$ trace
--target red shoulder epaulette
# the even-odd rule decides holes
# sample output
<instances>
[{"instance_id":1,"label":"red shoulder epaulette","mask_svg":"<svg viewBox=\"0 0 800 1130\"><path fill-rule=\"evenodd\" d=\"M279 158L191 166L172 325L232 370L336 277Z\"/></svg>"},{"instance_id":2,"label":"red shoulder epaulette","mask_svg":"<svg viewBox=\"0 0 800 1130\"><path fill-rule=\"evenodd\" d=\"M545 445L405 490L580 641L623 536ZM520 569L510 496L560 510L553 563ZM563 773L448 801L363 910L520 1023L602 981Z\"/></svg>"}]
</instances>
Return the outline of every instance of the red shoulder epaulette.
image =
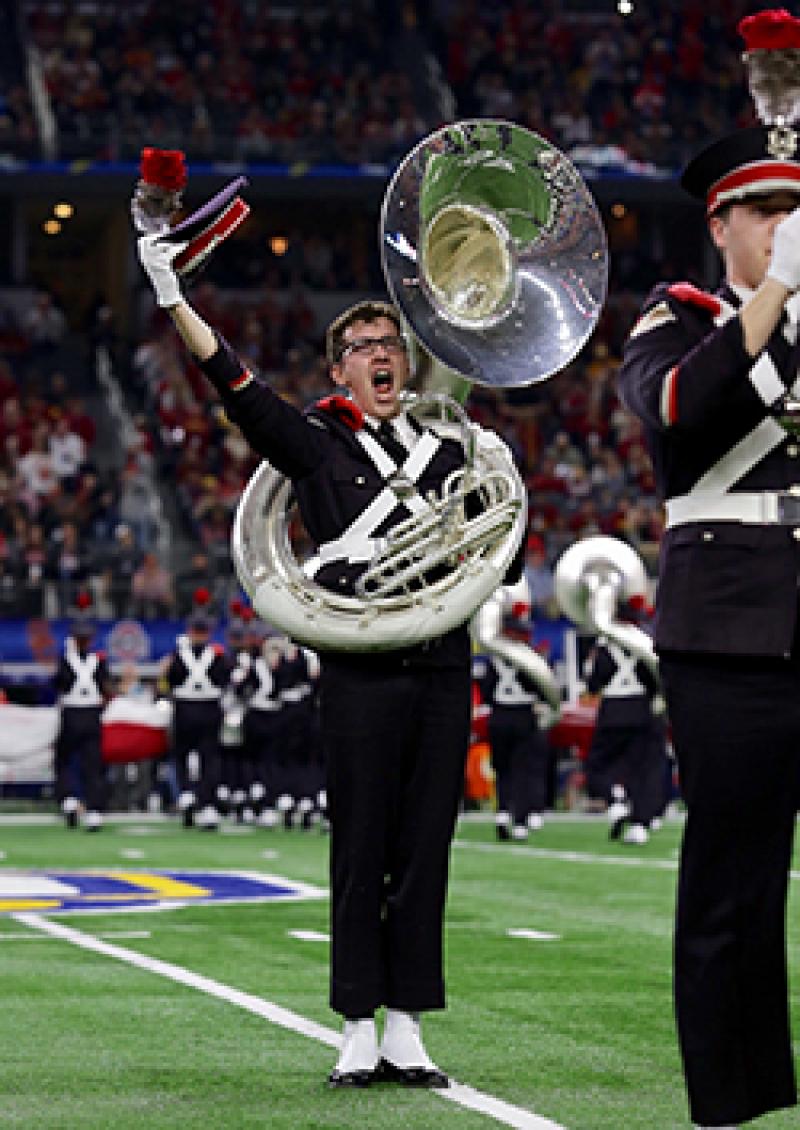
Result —
<instances>
[{"instance_id":1,"label":"red shoulder epaulette","mask_svg":"<svg viewBox=\"0 0 800 1130\"><path fill-rule=\"evenodd\" d=\"M668 287L667 293L681 303L692 305L708 311L715 317L719 315L722 309L721 301L714 295L704 291L688 282L679 282Z\"/></svg>"},{"instance_id":2,"label":"red shoulder epaulette","mask_svg":"<svg viewBox=\"0 0 800 1130\"><path fill-rule=\"evenodd\" d=\"M219 643L216 642L211 645L216 656L225 656L225 648Z\"/></svg>"},{"instance_id":3,"label":"red shoulder epaulette","mask_svg":"<svg viewBox=\"0 0 800 1130\"><path fill-rule=\"evenodd\" d=\"M333 394L315 403L315 408L332 416L344 423L353 431L358 431L363 427L364 421L363 414L358 406L350 399L340 394Z\"/></svg>"}]
</instances>

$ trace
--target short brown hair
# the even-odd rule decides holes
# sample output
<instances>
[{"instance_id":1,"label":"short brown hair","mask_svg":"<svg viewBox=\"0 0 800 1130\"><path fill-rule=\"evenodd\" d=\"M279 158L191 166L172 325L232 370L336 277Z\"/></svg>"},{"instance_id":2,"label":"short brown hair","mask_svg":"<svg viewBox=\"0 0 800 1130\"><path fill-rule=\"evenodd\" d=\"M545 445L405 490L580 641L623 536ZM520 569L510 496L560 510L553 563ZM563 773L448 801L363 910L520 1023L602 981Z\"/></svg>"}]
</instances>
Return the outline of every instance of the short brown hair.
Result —
<instances>
[{"instance_id":1,"label":"short brown hair","mask_svg":"<svg viewBox=\"0 0 800 1130\"><path fill-rule=\"evenodd\" d=\"M398 308L389 303L375 300L366 300L349 307L336 317L326 331L326 356L329 363L334 364L340 361L345 347L344 333L348 327L358 321L373 322L386 317L395 324L398 334L402 333L401 317Z\"/></svg>"}]
</instances>

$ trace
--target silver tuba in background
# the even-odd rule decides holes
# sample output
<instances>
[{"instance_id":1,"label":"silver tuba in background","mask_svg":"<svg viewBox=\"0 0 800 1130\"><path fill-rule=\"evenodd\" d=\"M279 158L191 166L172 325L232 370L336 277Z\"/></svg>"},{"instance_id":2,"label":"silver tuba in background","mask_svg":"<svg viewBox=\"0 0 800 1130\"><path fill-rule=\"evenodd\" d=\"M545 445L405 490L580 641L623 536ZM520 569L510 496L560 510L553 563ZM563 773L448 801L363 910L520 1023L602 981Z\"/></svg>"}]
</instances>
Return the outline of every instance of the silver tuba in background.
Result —
<instances>
[{"instance_id":1,"label":"silver tuba in background","mask_svg":"<svg viewBox=\"0 0 800 1130\"><path fill-rule=\"evenodd\" d=\"M499 586L476 612L470 624L471 635L480 651L503 660L529 679L547 706L547 713L543 720L543 728L553 724L558 718L561 708L561 692L554 674L546 660L532 646L519 640L510 638L503 633L503 620L516 604L530 605L530 588L524 576L516 584Z\"/></svg>"},{"instance_id":2,"label":"silver tuba in background","mask_svg":"<svg viewBox=\"0 0 800 1130\"><path fill-rule=\"evenodd\" d=\"M563 613L579 627L606 637L643 662L657 677L658 662L650 636L636 625L619 621L618 614L621 604L635 596L647 598L647 575L642 560L629 544L608 536L591 536L577 541L567 548L558 560L554 571L556 600Z\"/></svg>"},{"instance_id":3,"label":"silver tuba in background","mask_svg":"<svg viewBox=\"0 0 800 1130\"><path fill-rule=\"evenodd\" d=\"M235 571L260 616L299 642L320 650L378 651L416 644L465 622L500 584L524 536L528 512L525 489L506 443L471 422L459 404L474 382L499 387L530 385L560 371L579 352L598 320L606 294L608 259L604 227L586 186L568 159L541 137L510 123L475 119L443 127L419 143L396 170L383 199L379 236L383 268L391 298L399 308L419 358L418 390L405 406L439 434L460 439L467 462L423 512L391 530L368 565L355 596L341 596L314 583L296 556L289 537L290 483L265 462L250 481L237 510L232 536Z\"/></svg>"}]
</instances>

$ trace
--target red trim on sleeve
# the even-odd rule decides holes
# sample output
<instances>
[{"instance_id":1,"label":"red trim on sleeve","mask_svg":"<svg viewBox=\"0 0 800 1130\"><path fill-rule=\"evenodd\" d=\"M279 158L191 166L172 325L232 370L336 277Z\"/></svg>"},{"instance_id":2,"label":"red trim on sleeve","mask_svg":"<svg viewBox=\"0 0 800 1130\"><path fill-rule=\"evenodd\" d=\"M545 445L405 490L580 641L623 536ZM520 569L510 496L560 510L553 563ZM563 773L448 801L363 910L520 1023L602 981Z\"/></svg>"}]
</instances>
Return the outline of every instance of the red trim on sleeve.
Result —
<instances>
[{"instance_id":1,"label":"red trim on sleeve","mask_svg":"<svg viewBox=\"0 0 800 1130\"><path fill-rule=\"evenodd\" d=\"M230 389L235 392L240 390L252 380L252 375L249 370L245 369L236 379L230 382Z\"/></svg>"},{"instance_id":2,"label":"red trim on sleeve","mask_svg":"<svg viewBox=\"0 0 800 1130\"><path fill-rule=\"evenodd\" d=\"M679 282L668 287L668 294L679 302L695 306L707 310L715 317L721 313L722 305L719 299L714 295L704 291L687 282Z\"/></svg>"}]
</instances>

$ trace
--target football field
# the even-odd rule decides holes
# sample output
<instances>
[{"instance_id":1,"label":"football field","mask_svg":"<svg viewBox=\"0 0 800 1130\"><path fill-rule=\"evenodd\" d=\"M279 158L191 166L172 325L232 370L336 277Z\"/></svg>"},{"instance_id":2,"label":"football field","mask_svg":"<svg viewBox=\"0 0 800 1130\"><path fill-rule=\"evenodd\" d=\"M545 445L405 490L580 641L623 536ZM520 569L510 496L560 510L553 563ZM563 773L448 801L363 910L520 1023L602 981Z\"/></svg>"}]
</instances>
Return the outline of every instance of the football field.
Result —
<instances>
[{"instance_id":1,"label":"football field","mask_svg":"<svg viewBox=\"0 0 800 1130\"><path fill-rule=\"evenodd\" d=\"M498 844L488 819L464 817L456 833L446 931L448 1010L426 1016L423 1029L430 1054L455 1082L447 1092L414 1091L384 1084L363 1091L329 1090L324 1082L335 1061L340 1022L327 1006L328 921L326 836L321 833L228 826L215 834L161 820L127 816L93 835L58 824L0 815L0 1049L0 1125L33 1128L221 1128L473 1130L509 1126L533 1130L669 1130L689 1127L675 1038L671 996L671 926L680 822L670 822L642 848L609 842L604 821L556 816L526 845ZM799 868L793 875L789 908L794 1028L800 1033L798 894ZM798 1111L779 1112L753 1125L769 1130L798 1127Z\"/></svg>"}]
</instances>

